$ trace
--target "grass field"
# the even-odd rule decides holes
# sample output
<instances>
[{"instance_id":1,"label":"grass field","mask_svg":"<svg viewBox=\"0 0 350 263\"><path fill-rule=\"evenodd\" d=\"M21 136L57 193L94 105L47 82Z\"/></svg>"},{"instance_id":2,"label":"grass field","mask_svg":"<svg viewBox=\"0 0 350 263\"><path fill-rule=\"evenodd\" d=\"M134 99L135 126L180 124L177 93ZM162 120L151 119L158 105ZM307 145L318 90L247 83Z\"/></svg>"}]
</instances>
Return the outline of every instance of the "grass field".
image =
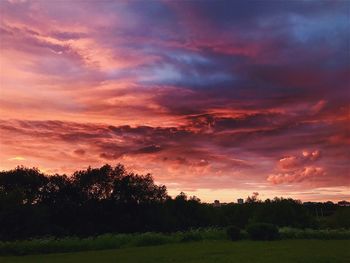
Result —
<instances>
[{"instance_id":1,"label":"grass field","mask_svg":"<svg viewBox=\"0 0 350 263\"><path fill-rule=\"evenodd\" d=\"M0 241L0 256L32 255L36 254L63 253L116 249L150 246L190 242L195 241L225 241L230 240L225 229L220 228L203 228L201 229L195 229L184 232L167 233L157 233L153 232L128 234L107 234L91 237L80 238L76 237L71 237L57 238L51 237L34 239L11 241ZM300 240L305 239L330 240L350 240L350 229L304 229L282 228L279 230L281 240L290 239ZM245 240L249 239L247 231L241 231L241 237Z\"/></svg>"},{"instance_id":2,"label":"grass field","mask_svg":"<svg viewBox=\"0 0 350 263\"><path fill-rule=\"evenodd\" d=\"M69 263L78 262L91 263L95 262L132 263L170 262L175 263L206 263L210 262L221 263L234 263L257 262L262 263L266 262L301 263L331 263L350 262L350 240L281 240L268 242L248 241L231 242L229 241L208 241L184 243L160 245L161 246L140 247L126 248L114 250L93 251L85 252L55 254L9 257L0 257L0 263L56 263L60 262Z\"/></svg>"}]
</instances>

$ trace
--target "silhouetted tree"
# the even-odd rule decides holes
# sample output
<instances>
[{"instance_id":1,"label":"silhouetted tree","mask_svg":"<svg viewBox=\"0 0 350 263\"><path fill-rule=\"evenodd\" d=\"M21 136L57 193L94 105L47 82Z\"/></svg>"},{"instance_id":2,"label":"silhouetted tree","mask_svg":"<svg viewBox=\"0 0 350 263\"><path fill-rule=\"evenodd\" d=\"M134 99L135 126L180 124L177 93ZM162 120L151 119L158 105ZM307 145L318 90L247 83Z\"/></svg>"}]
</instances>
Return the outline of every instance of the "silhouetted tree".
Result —
<instances>
[{"instance_id":1,"label":"silhouetted tree","mask_svg":"<svg viewBox=\"0 0 350 263\"><path fill-rule=\"evenodd\" d=\"M0 172L0 190L1 204L4 205L5 203L10 204L32 204L40 202L42 191L48 180L46 176L40 172L37 168L26 168L22 166L19 166L14 169L9 171L4 171Z\"/></svg>"},{"instance_id":2,"label":"silhouetted tree","mask_svg":"<svg viewBox=\"0 0 350 263\"><path fill-rule=\"evenodd\" d=\"M182 192L174 198L168 196L166 187L162 185L156 185L150 174L141 175L127 171L123 165L119 164L113 167L107 164L99 168L90 168L75 172L72 176L60 175L46 176L36 168L27 168L19 166L12 170L0 172L0 240L17 239L44 236L64 236L69 235L88 236L111 232L125 233L130 232L159 231L166 232L181 231L197 227L220 226L235 226L243 228L249 224L262 222L272 224L276 226L311 227L323 226L332 227L348 227L349 209L329 202L304 204L293 199L275 198L271 200L262 201L258 199L258 193L253 193L243 205L229 204L218 207L203 203L195 196L188 198L186 194Z\"/></svg>"}]
</instances>

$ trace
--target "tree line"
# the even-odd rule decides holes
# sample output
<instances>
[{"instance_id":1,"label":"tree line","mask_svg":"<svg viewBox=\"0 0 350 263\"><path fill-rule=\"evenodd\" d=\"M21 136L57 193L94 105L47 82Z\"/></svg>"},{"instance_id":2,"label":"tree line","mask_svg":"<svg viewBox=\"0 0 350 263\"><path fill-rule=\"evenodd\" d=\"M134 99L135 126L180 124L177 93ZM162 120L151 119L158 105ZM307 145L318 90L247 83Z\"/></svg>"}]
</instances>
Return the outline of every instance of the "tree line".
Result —
<instances>
[{"instance_id":1,"label":"tree line","mask_svg":"<svg viewBox=\"0 0 350 263\"><path fill-rule=\"evenodd\" d=\"M99 168L90 168L74 172L71 176L61 175L46 175L35 168L28 168L20 166L12 170L0 172L0 240L22 239L49 236L89 236L107 233L159 232L171 232L187 230L191 228L210 227L222 227L232 225L243 228L248 224L254 222L260 222L271 223L277 226L286 226L302 228L311 227L318 227L323 224L335 227L348 227L349 208L344 215L344 208L328 203L305 206L299 201L291 199L276 198L262 202L254 196L248 198L244 204L229 204L215 207L210 204L202 203L197 197L188 197L184 192L173 198L168 195L165 185L156 185L150 174L141 175L127 171L123 165L119 164L115 166L105 165ZM322 211L322 219L315 213L315 209Z\"/></svg>"}]
</instances>

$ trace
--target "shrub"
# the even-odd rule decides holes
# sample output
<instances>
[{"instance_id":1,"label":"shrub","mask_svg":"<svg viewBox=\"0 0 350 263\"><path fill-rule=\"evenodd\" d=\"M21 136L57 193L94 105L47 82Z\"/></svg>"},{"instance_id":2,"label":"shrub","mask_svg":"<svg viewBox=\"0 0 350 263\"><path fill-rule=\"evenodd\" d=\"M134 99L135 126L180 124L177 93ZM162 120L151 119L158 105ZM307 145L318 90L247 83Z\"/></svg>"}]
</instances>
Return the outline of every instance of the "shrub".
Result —
<instances>
[{"instance_id":1,"label":"shrub","mask_svg":"<svg viewBox=\"0 0 350 263\"><path fill-rule=\"evenodd\" d=\"M196 230L200 232L203 239L206 240L225 240L227 237L225 230L226 229L220 228L211 227L209 228L204 228Z\"/></svg>"},{"instance_id":2,"label":"shrub","mask_svg":"<svg viewBox=\"0 0 350 263\"><path fill-rule=\"evenodd\" d=\"M169 236L159 233L154 233L148 232L146 233L138 234L134 236L134 238L135 240L131 242L136 246L149 246L160 245L173 242L171 236Z\"/></svg>"},{"instance_id":3,"label":"shrub","mask_svg":"<svg viewBox=\"0 0 350 263\"><path fill-rule=\"evenodd\" d=\"M187 232L183 233L183 234L180 241L183 242L199 241L203 239L200 232L199 232L189 231L191 232Z\"/></svg>"},{"instance_id":4,"label":"shrub","mask_svg":"<svg viewBox=\"0 0 350 263\"><path fill-rule=\"evenodd\" d=\"M350 229L299 229L293 228L285 227L280 229L280 235L282 239L323 239L328 240L333 239L331 240L338 239L350 239Z\"/></svg>"},{"instance_id":5,"label":"shrub","mask_svg":"<svg viewBox=\"0 0 350 263\"><path fill-rule=\"evenodd\" d=\"M126 247L151 246L155 245L206 240L224 240L227 238L223 229L217 228L208 228L206 229L195 229L184 232L178 232L169 234L152 232L133 234L106 234L98 236L82 238L74 237L68 237L57 239L52 237L48 237L44 239L19 240L17 241L0 241L0 256L5 255L19 255L68 252L94 250L115 249Z\"/></svg>"},{"instance_id":6,"label":"shrub","mask_svg":"<svg viewBox=\"0 0 350 263\"><path fill-rule=\"evenodd\" d=\"M242 237L241 232L239 228L235 226L231 226L227 228L226 232L231 241L240 240Z\"/></svg>"},{"instance_id":7,"label":"shrub","mask_svg":"<svg viewBox=\"0 0 350 263\"><path fill-rule=\"evenodd\" d=\"M254 240L274 240L279 238L279 231L277 227L275 225L266 223L256 223L252 224L247 227L247 231L250 238Z\"/></svg>"}]
</instances>

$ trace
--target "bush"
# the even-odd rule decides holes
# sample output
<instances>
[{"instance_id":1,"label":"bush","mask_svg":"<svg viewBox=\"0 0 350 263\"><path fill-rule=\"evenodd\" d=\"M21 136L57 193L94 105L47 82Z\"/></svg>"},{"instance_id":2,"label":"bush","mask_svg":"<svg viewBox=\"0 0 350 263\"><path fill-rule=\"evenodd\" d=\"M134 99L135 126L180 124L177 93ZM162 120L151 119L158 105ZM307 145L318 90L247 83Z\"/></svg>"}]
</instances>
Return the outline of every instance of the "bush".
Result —
<instances>
[{"instance_id":1,"label":"bush","mask_svg":"<svg viewBox=\"0 0 350 263\"><path fill-rule=\"evenodd\" d=\"M277 227L275 225L266 223L256 223L252 224L247 227L247 231L250 238L254 240L274 240L279 238L279 231Z\"/></svg>"},{"instance_id":2,"label":"bush","mask_svg":"<svg viewBox=\"0 0 350 263\"><path fill-rule=\"evenodd\" d=\"M205 240L226 240L225 232L221 229L215 228L210 228L208 229L198 229L185 232L180 232L168 234L151 232L135 234L106 234L98 236L82 238L74 237L67 237L58 239L54 238L37 239L0 242L0 256L5 255L19 255L69 252L93 250L114 249L129 247L149 246L185 242Z\"/></svg>"},{"instance_id":3,"label":"bush","mask_svg":"<svg viewBox=\"0 0 350 263\"><path fill-rule=\"evenodd\" d=\"M227 228L226 232L228 236L230 239L230 240L234 241L239 240L242 238L241 232L239 228L235 226L231 226Z\"/></svg>"},{"instance_id":4,"label":"bush","mask_svg":"<svg viewBox=\"0 0 350 263\"><path fill-rule=\"evenodd\" d=\"M280 235L282 239L317 239L332 240L339 239L337 240L346 239L350 239L350 229L302 229L290 228L286 227L280 229Z\"/></svg>"},{"instance_id":5,"label":"bush","mask_svg":"<svg viewBox=\"0 0 350 263\"><path fill-rule=\"evenodd\" d=\"M172 243L172 239L171 236L159 233L154 233L148 232L146 233L138 234L134 236L133 237L134 240L131 243L136 246L149 246L160 245L168 243Z\"/></svg>"},{"instance_id":6,"label":"bush","mask_svg":"<svg viewBox=\"0 0 350 263\"><path fill-rule=\"evenodd\" d=\"M187 232L183 233L183 234L180 240L182 242L184 242L199 241L203 239L200 232L189 231L191 232Z\"/></svg>"}]
</instances>

